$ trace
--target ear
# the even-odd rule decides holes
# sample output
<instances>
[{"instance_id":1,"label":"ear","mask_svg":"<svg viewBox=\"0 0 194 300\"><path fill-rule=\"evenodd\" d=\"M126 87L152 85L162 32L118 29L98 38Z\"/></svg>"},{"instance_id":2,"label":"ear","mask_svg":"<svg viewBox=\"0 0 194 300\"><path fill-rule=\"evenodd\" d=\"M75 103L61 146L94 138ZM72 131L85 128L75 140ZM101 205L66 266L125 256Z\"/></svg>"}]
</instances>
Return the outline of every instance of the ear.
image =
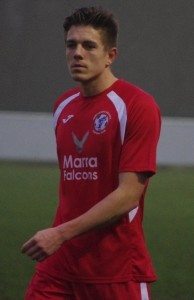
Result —
<instances>
[{"instance_id":1,"label":"ear","mask_svg":"<svg viewBox=\"0 0 194 300\"><path fill-rule=\"evenodd\" d=\"M118 53L118 49L115 47L111 48L110 48L107 53L107 66L109 66L113 63L116 58Z\"/></svg>"}]
</instances>

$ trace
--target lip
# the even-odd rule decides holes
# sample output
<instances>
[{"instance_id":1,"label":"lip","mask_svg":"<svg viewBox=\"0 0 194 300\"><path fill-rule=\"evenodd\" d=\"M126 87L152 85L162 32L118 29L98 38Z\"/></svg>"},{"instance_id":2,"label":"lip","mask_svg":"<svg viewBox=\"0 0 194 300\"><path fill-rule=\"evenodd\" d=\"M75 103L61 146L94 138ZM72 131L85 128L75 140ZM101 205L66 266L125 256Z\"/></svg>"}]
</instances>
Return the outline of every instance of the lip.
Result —
<instances>
[{"instance_id":1,"label":"lip","mask_svg":"<svg viewBox=\"0 0 194 300\"><path fill-rule=\"evenodd\" d=\"M72 64L71 67L73 69L77 69L84 68L86 67L80 64Z\"/></svg>"}]
</instances>

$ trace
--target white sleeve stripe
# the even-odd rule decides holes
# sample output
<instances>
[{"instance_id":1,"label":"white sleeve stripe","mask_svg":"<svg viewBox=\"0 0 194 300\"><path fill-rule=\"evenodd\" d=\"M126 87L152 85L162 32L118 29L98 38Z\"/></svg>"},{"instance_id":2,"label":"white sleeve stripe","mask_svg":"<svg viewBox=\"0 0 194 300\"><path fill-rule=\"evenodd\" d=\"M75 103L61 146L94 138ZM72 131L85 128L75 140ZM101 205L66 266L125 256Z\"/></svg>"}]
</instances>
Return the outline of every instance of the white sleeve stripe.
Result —
<instances>
[{"instance_id":1,"label":"white sleeve stripe","mask_svg":"<svg viewBox=\"0 0 194 300\"><path fill-rule=\"evenodd\" d=\"M147 288L147 284L143 282L141 284L140 282L141 296L141 300L149 300L149 297Z\"/></svg>"},{"instance_id":2,"label":"white sleeve stripe","mask_svg":"<svg viewBox=\"0 0 194 300\"><path fill-rule=\"evenodd\" d=\"M138 205L137 207L130 211L128 215L129 215L129 221L132 222L136 215L138 211L138 207L139 209Z\"/></svg>"},{"instance_id":3,"label":"white sleeve stripe","mask_svg":"<svg viewBox=\"0 0 194 300\"><path fill-rule=\"evenodd\" d=\"M111 100L115 107L117 111L120 124L120 127L121 139L123 145L124 139L126 126L127 118L127 111L126 106L122 98L121 98L113 91L112 91L107 94L107 95L110 100Z\"/></svg>"},{"instance_id":4,"label":"white sleeve stripe","mask_svg":"<svg viewBox=\"0 0 194 300\"><path fill-rule=\"evenodd\" d=\"M56 128L57 122L60 115L62 111L68 103L69 103L74 99L79 96L80 93L77 93L69 97L62 101L56 110L53 117L53 124L54 128Z\"/></svg>"}]
</instances>

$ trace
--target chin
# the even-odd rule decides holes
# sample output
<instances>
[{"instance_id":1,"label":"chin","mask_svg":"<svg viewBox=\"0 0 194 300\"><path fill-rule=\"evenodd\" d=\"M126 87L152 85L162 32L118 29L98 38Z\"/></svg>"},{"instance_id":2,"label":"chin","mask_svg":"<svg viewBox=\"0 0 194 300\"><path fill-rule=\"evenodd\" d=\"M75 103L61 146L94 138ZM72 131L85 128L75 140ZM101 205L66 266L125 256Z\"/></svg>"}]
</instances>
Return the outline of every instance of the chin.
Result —
<instances>
[{"instance_id":1,"label":"chin","mask_svg":"<svg viewBox=\"0 0 194 300\"><path fill-rule=\"evenodd\" d=\"M72 75L72 79L77 82L81 82L80 83L88 81L88 79L81 77L83 76L76 75Z\"/></svg>"}]
</instances>

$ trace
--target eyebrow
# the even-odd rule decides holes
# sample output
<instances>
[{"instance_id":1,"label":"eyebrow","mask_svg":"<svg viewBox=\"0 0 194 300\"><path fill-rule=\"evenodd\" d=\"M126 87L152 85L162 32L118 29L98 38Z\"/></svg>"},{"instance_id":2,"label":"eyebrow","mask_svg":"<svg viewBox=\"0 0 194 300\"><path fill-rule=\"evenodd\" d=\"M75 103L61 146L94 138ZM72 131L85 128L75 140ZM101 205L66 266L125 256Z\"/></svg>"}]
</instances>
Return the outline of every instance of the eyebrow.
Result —
<instances>
[{"instance_id":1,"label":"eyebrow","mask_svg":"<svg viewBox=\"0 0 194 300\"><path fill-rule=\"evenodd\" d=\"M80 42L82 43L89 43L97 45L98 43L96 41L92 40L84 40ZM66 41L66 43L71 42L79 43L79 41L78 41L75 39L66 39L65 43Z\"/></svg>"}]
</instances>

